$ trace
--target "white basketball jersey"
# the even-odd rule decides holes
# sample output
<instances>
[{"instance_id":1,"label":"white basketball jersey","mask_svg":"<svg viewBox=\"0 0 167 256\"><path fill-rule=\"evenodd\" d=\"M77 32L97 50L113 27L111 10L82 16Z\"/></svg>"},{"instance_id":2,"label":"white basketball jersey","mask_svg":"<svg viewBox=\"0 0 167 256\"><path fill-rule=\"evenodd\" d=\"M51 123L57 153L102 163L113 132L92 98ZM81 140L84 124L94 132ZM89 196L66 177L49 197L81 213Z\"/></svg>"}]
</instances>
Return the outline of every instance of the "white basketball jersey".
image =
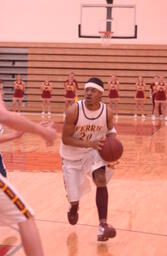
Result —
<instances>
[{"instance_id":1,"label":"white basketball jersey","mask_svg":"<svg viewBox=\"0 0 167 256\"><path fill-rule=\"evenodd\" d=\"M106 104L102 103L101 101L100 106L101 107L97 110L93 111L88 110L85 105L85 100L80 100L82 101L78 101L78 119L75 127L75 131L73 135L73 137L81 140L88 141L93 141L98 140L105 137L106 134L108 129L107 126L107 113ZM68 145L64 145L61 141L60 149L60 153L63 158L71 160L77 160L82 159L83 156L93 148L86 148L76 147Z\"/></svg>"}]
</instances>

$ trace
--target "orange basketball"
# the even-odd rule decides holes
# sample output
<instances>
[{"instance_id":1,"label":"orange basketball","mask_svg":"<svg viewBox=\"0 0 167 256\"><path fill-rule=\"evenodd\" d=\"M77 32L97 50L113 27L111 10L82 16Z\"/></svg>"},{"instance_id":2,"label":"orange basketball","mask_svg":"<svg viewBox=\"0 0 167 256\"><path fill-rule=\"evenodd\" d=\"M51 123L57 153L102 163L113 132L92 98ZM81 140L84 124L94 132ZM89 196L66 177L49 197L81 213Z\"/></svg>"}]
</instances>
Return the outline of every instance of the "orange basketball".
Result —
<instances>
[{"instance_id":1,"label":"orange basketball","mask_svg":"<svg viewBox=\"0 0 167 256\"><path fill-rule=\"evenodd\" d=\"M107 136L104 144L102 148L99 152L99 153L103 160L110 162L118 160L122 155L123 153L123 146L121 142L116 138L109 136L108 137Z\"/></svg>"}]
</instances>

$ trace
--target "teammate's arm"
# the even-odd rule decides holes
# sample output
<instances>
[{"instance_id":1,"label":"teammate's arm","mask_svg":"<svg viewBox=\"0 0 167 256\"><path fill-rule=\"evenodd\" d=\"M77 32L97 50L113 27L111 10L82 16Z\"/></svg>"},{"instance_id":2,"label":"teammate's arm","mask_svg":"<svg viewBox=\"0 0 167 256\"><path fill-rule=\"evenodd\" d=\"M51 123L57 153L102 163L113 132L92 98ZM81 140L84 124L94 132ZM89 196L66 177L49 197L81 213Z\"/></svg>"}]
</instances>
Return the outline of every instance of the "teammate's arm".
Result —
<instances>
[{"instance_id":1,"label":"teammate's arm","mask_svg":"<svg viewBox=\"0 0 167 256\"><path fill-rule=\"evenodd\" d=\"M48 128L43 127L39 124L31 121L24 117L16 114L9 111L5 108L4 103L2 99L2 95L0 93L0 123L1 123L15 130L32 133L36 134L40 136L44 139L46 140L48 145L52 145L53 144L56 137L56 131L55 129L51 127L46 127Z\"/></svg>"},{"instance_id":2,"label":"teammate's arm","mask_svg":"<svg viewBox=\"0 0 167 256\"><path fill-rule=\"evenodd\" d=\"M0 144L2 144L2 143L10 141L21 137L24 133L20 131L15 131L17 132L14 132L7 134L0 135Z\"/></svg>"}]
</instances>

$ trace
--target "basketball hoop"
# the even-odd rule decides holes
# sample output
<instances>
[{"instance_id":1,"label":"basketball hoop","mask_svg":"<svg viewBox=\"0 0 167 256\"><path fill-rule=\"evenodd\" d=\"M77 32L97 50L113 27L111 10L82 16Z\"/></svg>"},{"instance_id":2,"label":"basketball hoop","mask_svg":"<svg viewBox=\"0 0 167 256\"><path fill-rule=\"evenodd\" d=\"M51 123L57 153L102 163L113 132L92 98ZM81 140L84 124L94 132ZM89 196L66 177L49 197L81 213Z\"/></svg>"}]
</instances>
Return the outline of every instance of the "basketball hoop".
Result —
<instances>
[{"instance_id":1,"label":"basketball hoop","mask_svg":"<svg viewBox=\"0 0 167 256\"><path fill-rule=\"evenodd\" d=\"M112 31L99 31L100 36L101 40L101 44L107 46L105 45L110 45L111 41L111 40L113 33Z\"/></svg>"}]
</instances>

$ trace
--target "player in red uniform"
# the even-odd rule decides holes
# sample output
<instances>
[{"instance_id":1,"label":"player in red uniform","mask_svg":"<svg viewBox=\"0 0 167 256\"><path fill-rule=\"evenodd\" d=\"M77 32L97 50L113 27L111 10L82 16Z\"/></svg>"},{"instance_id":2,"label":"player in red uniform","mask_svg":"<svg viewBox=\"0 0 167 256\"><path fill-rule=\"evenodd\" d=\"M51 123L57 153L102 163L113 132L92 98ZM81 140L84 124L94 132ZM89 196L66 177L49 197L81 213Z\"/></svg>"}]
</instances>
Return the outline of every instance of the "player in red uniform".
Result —
<instances>
[{"instance_id":1,"label":"player in red uniform","mask_svg":"<svg viewBox=\"0 0 167 256\"><path fill-rule=\"evenodd\" d=\"M136 105L134 118L137 118L137 115L140 114L143 119L145 118L144 111L144 104L146 99L145 88L146 85L143 79L143 77L139 76L141 77L138 77L136 84L136 93L135 97Z\"/></svg>"},{"instance_id":2,"label":"player in red uniform","mask_svg":"<svg viewBox=\"0 0 167 256\"><path fill-rule=\"evenodd\" d=\"M159 105L161 104L162 112L164 119L167 120L166 111L166 100L167 86L165 82L163 77L160 77L159 84L157 84L155 88L156 92L155 97L155 104L154 115L152 116L152 120L155 120L156 115L157 117Z\"/></svg>"},{"instance_id":3,"label":"player in red uniform","mask_svg":"<svg viewBox=\"0 0 167 256\"><path fill-rule=\"evenodd\" d=\"M18 111L19 113L22 109L22 105L24 104L22 104L24 96L25 87L24 83L21 78L21 75L19 74L17 75L17 79L14 83L14 88L13 103L13 111Z\"/></svg>"},{"instance_id":4,"label":"player in red uniform","mask_svg":"<svg viewBox=\"0 0 167 256\"><path fill-rule=\"evenodd\" d=\"M70 73L70 74L68 78L65 82L64 86L65 90L65 114L69 106L73 104L76 100L77 94L78 84L76 80L74 78L74 73Z\"/></svg>"},{"instance_id":5,"label":"player in red uniform","mask_svg":"<svg viewBox=\"0 0 167 256\"><path fill-rule=\"evenodd\" d=\"M42 105L42 115L45 115L45 111L46 112L48 113L48 117L52 116L51 115L51 105L52 89L52 84L47 80L46 79L42 85L41 84L41 89Z\"/></svg>"},{"instance_id":6,"label":"player in red uniform","mask_svg":"<svg viewBox=\"0 0 167 256\"><path fill-rule=\"evenodd\" d=\"M119 82L115 75L112 75L111 78L108 83L109 97L109 104L113 112L114 114L115 112L115 118L118 119L118 110L119 94Z\"/></svg>"},{"instance_id":7,"label":"player in red uniform","mask_svg":"<svg viewBox=\"0 0 167 256\"><path fill-rule=\"evenodd\" d=\"M155 104L156 88L158 86L160 77L159 76L155 76L153 81L150 85L150 97L152 100L152 117L154 120L154 114ZM160 116L162 115L161 104L159 104L158 113L159 111L159 116Z\"/></svg>"}]
</instances>

